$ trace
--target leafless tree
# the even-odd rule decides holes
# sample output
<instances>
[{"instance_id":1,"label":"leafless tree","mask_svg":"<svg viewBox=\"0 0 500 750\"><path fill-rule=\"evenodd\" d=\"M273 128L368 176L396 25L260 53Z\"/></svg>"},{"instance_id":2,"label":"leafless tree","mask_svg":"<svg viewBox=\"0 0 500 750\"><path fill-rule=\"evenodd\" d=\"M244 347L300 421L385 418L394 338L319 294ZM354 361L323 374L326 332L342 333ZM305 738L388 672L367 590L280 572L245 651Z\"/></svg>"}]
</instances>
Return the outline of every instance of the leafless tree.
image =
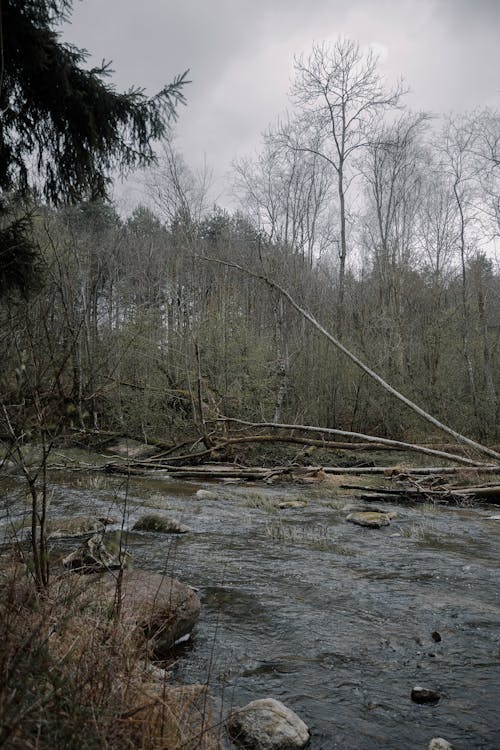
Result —
<instances>
[{"instance_id":1,"label":"leafless tree","mask_svg":"<svg viewBox=\"0 0 500 750\"><path fill-rule=\"evenodd\" d=\"M172 138L163 142L161 155L158 160L158 164L147 172L145 178L146 186L151 200L156 210L169 226L180 218L191 223L199 222L206 213L208 208L208 196L212 178L210 170L206 164L197 172L193 171L187 164L181 153L176 148Z\"/></svg>"},{"instance_id":2,"label":"leafless tree","mask_svg":"<svg viewBox=\"0 0 500 750\"><path fill-rule=\"evenodd\" d=\"M286 246L306 259L309 267L328 249L332 242L331 232L332 220L332 175L327 163L317 154L290 150L283 146L280 135L272 130L265 135L263 149L255 160L245 159L235 163L235 182L244 210L252 216L256 226L263 230L271 242Z\"/></svg>"},{"instance_id":3,"label":"leafless tree","mask_svg":"<svg viewBox=\"0 0 500 750\"><path fill-rule=\"evenodd\" d=\"M339 208L338 254L339 263L338 317L341 324L344 311L344 295L346 264L348 255L347 196L354 174L354 156L372 140L374 126L383 112L398 105L404 88L400 82L392 90L387 90L377 68L378 58L371 49L364 53L357 42L341 38L332 45L326 43L314 45L312 51L307 57L301 55L295 59L295 78L290 95L297 109L297 122L292 126L289 122L282 125L280 131L282 141L293 151L317 155L331 167L336 177Z\"/></svg>"}]
</instances>

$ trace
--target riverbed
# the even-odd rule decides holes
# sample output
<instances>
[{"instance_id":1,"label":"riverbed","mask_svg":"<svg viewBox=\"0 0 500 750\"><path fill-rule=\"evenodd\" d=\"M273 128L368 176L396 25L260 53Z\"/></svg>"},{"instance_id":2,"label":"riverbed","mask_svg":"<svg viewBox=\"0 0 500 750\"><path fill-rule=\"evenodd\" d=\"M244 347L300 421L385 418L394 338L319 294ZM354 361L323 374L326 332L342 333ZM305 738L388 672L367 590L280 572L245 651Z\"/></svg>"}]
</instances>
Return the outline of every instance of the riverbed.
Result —
<instances>
[{"instance_id":1,"label":"riverbed","mask_svg":"<svg viewBox=\"0 0 500 750\"><path fill-rule=\"evenodd\" d=\"M222 717L233 707L261 697L277 697L298 713L312 731L311 750L373 750L377 748L425 748L432 737L443 736L459 750L500 748L500 519L500 508L383 505L397 514L386 528L366 529L346 522L345 507L357 502L352 493L345 497L326 487L180 483L165 476L124 478L70 471L50 474L51 516L92 515L111 519L110 529L123 529L134 567L168 573L197 588L202 602L202 616L189 644L170 667L181 682L209 682ZM4 496L0 527L5 535L22 525L25 491L15 477L2 485ZM136 519L147 513L173 518L191 528L183 535L131 531ZM411 689L418 685L439 692L437 705L418 705L411 701ZM56 556L76 545L75 539L54 542ZM293 500L306 502L302 507L278 507Z\"/></svg>"}]
</instances>

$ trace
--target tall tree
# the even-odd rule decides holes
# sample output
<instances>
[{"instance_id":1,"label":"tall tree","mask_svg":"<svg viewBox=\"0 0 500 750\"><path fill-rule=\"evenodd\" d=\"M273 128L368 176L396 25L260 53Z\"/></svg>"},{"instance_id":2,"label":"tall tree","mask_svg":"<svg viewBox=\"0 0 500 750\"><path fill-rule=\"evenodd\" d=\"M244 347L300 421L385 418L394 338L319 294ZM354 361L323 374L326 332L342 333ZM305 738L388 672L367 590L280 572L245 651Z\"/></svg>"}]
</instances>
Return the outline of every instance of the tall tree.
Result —
<instances>
[{"instance_id":1,"label":"tall tree","mask_svg":"<svg viewBox=\"0 0 500 750\"><path fill-rule=\"evenodd\" d=\"M283 147L279 133L270 131L265 136L263 148L255 160L241 160L234 164L236 186L244 209L249 212L257 226L265 233L271 242L287 246L307 260L310 267L331 244L332 206L332 191L334 184L329 166L318 154L304 153Z\"/></svg>"},{"instance_id":2,"label":"tall tree","mask_svg":"<svg viewBox=\"0 0 500 750\"><path fill-rule=\"evenodd\" d=\"M175 117L175 106L184 101L183 88L186 82L186 73L177 77L154 96L149 98L141 88L132 88L124 93L117 92L107 79L111 72L108 63L90 69L86 67L88 52L60 41L56 26L69 19L73 0L3 0L0 10L0 192L0 206L5 207L5 193L13 193L24 198L38 194L54 205L107 197L112 172L148 165L154 161L153 141L165 135L169 120ZM25 287L30 257L20 251L29 249L23 225L0 226L0 294L10 285Z\"/></svg>"},{"instance_id":3,"label":"tall tree","mask_svg":"<svg viewBox=\"0 0 500 750\"><path fill-rule=\"evenodd\" d=\"M352 178L351 167L356 153L370 141L375 121L383 111L397 105L403 92L402 86L398 84L394 89L387 91L377 69L378 58L370 49L365 55L357 42L347 39L339 39L332 46L326 43L314 45L309 57L300 56L295 59L295 78L292 88L292 98L298 108L299 128L286 125L282 128L282 138L292 150L317 154L330 165L336 176L339 205L339 234L338 241L339 273L338 312L340 325L343 316L344 300L344 285L348 252L347 221L348 210L346 198Z\"/></svg>"}]
</instances>

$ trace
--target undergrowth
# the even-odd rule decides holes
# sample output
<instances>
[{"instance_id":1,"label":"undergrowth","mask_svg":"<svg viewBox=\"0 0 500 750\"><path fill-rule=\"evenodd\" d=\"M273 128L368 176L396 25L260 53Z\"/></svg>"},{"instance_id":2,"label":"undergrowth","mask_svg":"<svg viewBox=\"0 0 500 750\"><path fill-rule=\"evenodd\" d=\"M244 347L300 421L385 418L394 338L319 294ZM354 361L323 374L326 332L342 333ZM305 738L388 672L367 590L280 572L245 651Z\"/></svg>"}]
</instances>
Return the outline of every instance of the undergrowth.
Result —
<instances>
[{"instance_id":1,"label":"undergrowth","mask_svg":"<svg viewBox=\"0 0 500 750\"><path fill-rule=\"evenodd\" d=\"M15 750L121 750L129 748L145 750L215 750L220 746L214 733L207 729L209 722L207 697L203 686L174 687L158 678L147 660L145 640L123 624L109 599L102 596L89 578L69 574L53 582L46 590L37 590L23 566L3 560L0 582L0 747Z\"/></svg>"}]
</instances>

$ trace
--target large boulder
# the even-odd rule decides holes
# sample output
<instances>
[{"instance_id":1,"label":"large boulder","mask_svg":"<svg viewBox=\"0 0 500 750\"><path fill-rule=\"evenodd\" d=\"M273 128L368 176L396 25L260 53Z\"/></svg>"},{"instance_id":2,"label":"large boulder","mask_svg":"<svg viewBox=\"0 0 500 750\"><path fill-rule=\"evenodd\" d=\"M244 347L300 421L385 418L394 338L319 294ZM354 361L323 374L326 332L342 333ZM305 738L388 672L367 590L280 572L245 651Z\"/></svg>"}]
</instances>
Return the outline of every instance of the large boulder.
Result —
<instances>
[{"instance_id":1,"label":"large boulder","mask_svg":"<svg viewBox=\"0 0 500 750\"><path fill-rule=\"evenodd\" d=\"M249 750L300 750L308 744L311 735L306 725L294 712L278 700L268 698L253 701L241 708L235 710L227 717L226 726L229 735L236 744Z\"/></svg>"},{"instance_id":2,"label":"large boulder","mask_svg":"<svg viewBox=\"0 0 500 750\"><path fill-rule=\"evenodd\" d=\"M115 598L117 590L121 593L121 613L124 618L140 629L149 640L152 652L158 658L164 657L176 642L190 633L200 614L201 606L199 597L191 587L175 579L156 573L138 570L123 570L119 590L116 575L109 573L102 576L102 583L110 598Z\"/></svg>"}]
</instances>

